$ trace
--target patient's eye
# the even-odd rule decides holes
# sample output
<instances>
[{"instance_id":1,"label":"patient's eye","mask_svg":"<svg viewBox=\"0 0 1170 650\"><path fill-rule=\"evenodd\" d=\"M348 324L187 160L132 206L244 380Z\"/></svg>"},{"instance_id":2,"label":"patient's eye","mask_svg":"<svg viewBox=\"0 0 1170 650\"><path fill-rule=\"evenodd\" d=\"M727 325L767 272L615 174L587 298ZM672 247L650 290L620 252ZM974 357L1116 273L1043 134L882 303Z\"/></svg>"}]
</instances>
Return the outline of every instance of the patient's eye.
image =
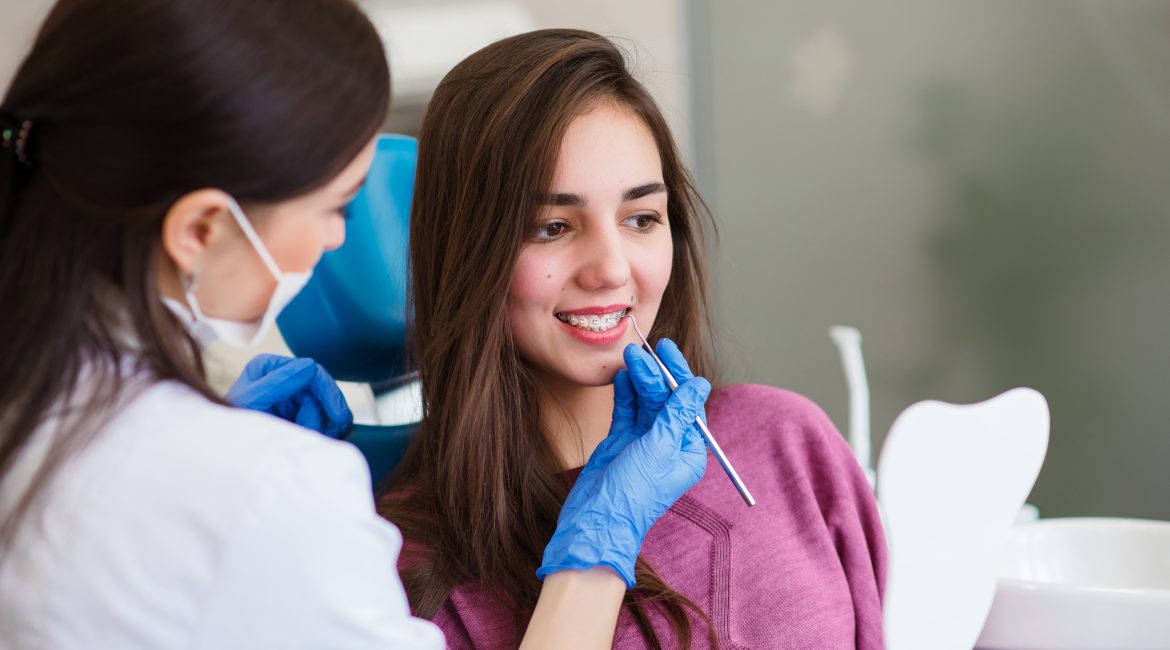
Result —
<instances>
[{"instance_id":1,"label":"patient's eye","mask_svg":"<svg viewBox=\"0 0 1170 650\"><path fill-rule=\"evenodd\" d=\"M649 232L662 223L661 219L657 214L651 213L644 213L628 217L625 222L639 232Z\"/></svg>"},{"instance_id":2,"label":"patient's eye","mask_svg":"<svg viewBox=\"0 0 1170 650\"><path fill-rule=\"evenodd\" d=\"M568 225L562 222L547 222L539 225L536 229L533 239L538 242L549 242L554 241L564 235L568 229Z\"/></svg>"}]
</instances>

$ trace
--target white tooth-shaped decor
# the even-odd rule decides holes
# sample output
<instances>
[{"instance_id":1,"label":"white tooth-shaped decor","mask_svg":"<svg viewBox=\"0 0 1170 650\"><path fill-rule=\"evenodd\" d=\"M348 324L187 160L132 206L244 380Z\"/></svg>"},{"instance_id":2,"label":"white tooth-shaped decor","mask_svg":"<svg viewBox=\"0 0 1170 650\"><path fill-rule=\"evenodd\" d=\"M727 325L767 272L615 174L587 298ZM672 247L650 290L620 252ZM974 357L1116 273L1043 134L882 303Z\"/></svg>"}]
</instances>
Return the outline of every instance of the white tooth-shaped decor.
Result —
<instances>
[{"instance_id":1,"label":"white tooth-shaped decor","mask_svg":"<svg viewBox=\"0 0 1170 650\"><path fill-rule=\"evenodd\" d=\"M1049 410L1045 398L1034 389L1018 388L976 405L957 405L928 400L908 407L895 421L884 443L877 469L877 491L890 552L888 585L883 608L888 646L900 650L960 650L968 648L1116 648L1120 645L1034 644L1021 639L1042 639L1047 626L1021 632L1025 636L989 638L989 616L1013 525L1043 465L1049 438Z\"/></svg>"}]
</instances>

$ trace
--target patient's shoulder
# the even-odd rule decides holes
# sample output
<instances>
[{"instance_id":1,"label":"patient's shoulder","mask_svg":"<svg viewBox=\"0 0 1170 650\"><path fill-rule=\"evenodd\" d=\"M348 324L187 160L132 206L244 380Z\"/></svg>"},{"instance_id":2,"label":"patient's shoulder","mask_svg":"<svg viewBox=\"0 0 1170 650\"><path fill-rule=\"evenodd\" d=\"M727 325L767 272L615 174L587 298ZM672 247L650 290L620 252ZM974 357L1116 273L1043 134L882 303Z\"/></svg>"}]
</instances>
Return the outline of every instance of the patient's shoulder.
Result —
<instances>
[{"instance_id":1,"label":"patient's shoulder","mask_svg":"<svg viewBox=\"0 0 1170 650\"><path fill-rule=\"evenodd\" d=\"M772 429L779 426L789 429L796 428L814 433L823 433L827 428L830 433L836 433L836 429L822 409L807 397L785 389L759 384L736 384L717 389L708 402L708 418L738 430L760 428Z\"/></svg>"},{"instance_id":2,"label":"patient's shoulder","mask_svg":"<svg viewBox=\"0 0 1170 650\"><path fill-rule=\"evenodd\" d=\"M822 409L807 397L785 389L755 384L738 384L722 388L714 393L708 403L708 420L713 434L727 452L736 450L741 457L751 458L750 462L775 464L830 465L855 463L844 439Z\"/></svg>"},{"instance_id":3,"label":"patient's shoulder","mask_svg":"<svg viewBox=\"0 0 1170 650\"><path fill-rule=\"evenodd\" d=\"M841 437L833 423L819 406L803 395L785 389L751 383L737 383L731 386L718 389L707 402L707 416L709 421L717 423L721 430L736 431L730 435L747 436L757 442L779 437L788 438L824 438L839 442Z\"/></svg>"}]
</instances>

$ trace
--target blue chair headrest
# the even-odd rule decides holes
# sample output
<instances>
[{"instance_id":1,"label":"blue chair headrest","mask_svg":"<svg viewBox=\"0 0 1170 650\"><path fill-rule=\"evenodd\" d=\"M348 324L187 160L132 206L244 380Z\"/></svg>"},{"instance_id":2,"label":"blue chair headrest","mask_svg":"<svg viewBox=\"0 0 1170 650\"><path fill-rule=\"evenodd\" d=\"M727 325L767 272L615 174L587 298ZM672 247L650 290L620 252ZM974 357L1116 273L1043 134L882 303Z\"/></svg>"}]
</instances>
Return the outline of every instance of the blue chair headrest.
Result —
<instances>
[{"instance_id":1,"label":"blue chair headrest","mask_svg":"<svg viewBox=\"0 0 1170 650\"><path fill-rule=\"evenodd\" d=\"M294 356L314 358L338 380L368 383L377 388L400 382L405 374L405 338L409 321L408 286L408 251L409 219L417 154L417 139L399 135L379 135L367 181L347 209L347 238L341 247L324 255L307 286L276 320L282 334Z\"/></svg>"},{"instance_id":2,"label":"blue chair headrest","mask_svg":"<svg viewBox=\"0 0 1170 650\"><path fill-rule=\"evenodd\" d=\"M356 425L345 441L354 445L364 456L370 470L372 486L376 492L386 483L388 477L404 456L408 447L417 434L419 425L415 423L399 425Z\"/></svg>"}]
</instances>

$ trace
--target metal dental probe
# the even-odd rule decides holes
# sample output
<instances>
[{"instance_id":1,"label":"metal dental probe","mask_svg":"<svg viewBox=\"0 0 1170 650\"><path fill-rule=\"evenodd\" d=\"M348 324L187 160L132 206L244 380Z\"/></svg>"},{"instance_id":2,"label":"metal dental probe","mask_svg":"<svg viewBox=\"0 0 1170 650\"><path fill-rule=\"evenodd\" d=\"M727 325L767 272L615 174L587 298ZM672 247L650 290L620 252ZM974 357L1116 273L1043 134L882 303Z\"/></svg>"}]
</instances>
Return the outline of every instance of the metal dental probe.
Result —
<instances>
[{"instance_id":1,"label":"metal dental probe","mask_svg":"<svg viewBox=\"0 0 1170 650\"><path fill-rule=\"evenodd\" d=\"M749 507L754 506L756 502L705 424L701 416L696 416L695 423L699 428L706 443L735 487ZM655 361L662 372L669 387L672 392L678 388L679 384L652 348L638 326L636 320L633 315L628 314L621 317L630 319L635 331L642 342L644 348Z\"/></svg>"}]
</instances>

